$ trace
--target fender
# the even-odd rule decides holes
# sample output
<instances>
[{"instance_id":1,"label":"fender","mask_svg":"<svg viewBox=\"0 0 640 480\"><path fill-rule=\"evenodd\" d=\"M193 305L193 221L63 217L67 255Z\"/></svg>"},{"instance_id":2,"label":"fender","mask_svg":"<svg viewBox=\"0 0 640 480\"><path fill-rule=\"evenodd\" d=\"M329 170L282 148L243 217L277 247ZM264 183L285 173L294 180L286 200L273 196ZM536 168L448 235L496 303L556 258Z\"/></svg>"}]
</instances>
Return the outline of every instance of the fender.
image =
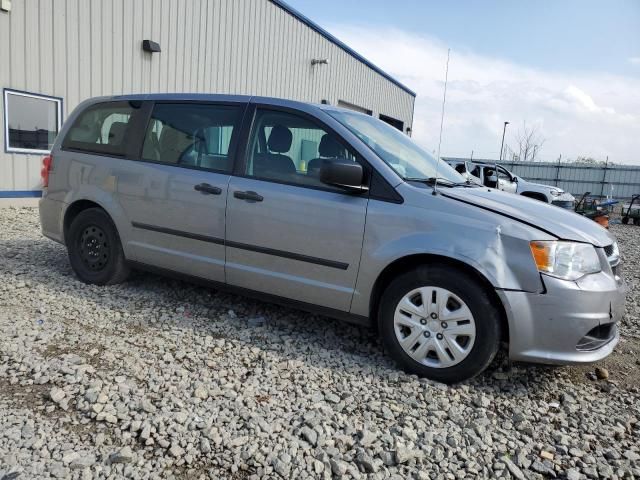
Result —
<instances>
[{"instance_id":1,"label":"fender","mask_svg":"<svg viewBox=\"0 0 640 480\"><path fill-rule=\"evenodd\" d=\"M370 201L367 216L362 258L368 260L361 262L351 307L351 313L365 315L369 314L370 295L377 280L388 266L401 259L417 255L429 255L443 257L466 265L485 278L495 289L542 292L544 288L530 251L529 241L534 239L531 228L514 219L497 215L458 201L455 210L451 208L450 200L443 195L433 196L429 195L423 205L417 206L405 203L401 208L389 203ZM535 236L546 240L552 238L541 232ZM474 235L464 235L459 232L472 231Z\"/></svg>"}]
</instances>

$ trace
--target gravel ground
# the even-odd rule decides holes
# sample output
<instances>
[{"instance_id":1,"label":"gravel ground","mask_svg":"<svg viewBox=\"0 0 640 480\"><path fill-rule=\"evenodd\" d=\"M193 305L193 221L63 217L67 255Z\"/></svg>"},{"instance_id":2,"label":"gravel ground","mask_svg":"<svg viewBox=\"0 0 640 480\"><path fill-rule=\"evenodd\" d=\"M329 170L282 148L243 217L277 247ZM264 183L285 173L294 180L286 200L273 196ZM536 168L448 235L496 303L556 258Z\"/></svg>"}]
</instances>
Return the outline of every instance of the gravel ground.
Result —
<instances>
[{"instance_id":1,"label":"gravel ground","mask_svg":"<svg viewBox=\"0 0 640 480\"><path fill-rule=\"evenodd\" d=\"M620 239L630 291L622 341L615 354L596 367L560 368L508 364L502 357L481 377L453 388L401 374L383 353L380 344L370 331L332 320L146 274L136 274L124 286L90 287L74 279L64 248L40 236L36 209L0 209L0 479L29 478L345 478L640 478L640 380L638 376L640 344L640 227L616 225L612 230Z\"/></svg>"}]
</instances>

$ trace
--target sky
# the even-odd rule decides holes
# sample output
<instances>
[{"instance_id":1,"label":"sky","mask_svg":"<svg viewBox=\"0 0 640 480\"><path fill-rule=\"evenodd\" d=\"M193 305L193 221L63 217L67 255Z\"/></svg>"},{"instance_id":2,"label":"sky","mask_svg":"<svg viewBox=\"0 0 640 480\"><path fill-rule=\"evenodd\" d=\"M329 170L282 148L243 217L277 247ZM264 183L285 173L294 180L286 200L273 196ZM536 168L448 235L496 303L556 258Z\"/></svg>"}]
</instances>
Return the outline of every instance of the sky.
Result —
<instances>
[{"instance_id":1,"label":"sky","mask_svg":"<svg viewBox=\"0 0 640 480\"><path fill-rule=\"evenodd\" d=\"M640 164L640 0L543 0L534 2L521 0L458 0L454 2L422 0L289 0L288 4L314 21L417 93L412 137L431 152L437 149L447 53L451 49L447 95L441 151L442 156L470 156L472 150L474 158L495 158L499 156L503 122L508 122L505 144L518 154L518 133L535 130L541 142L537 160L548 161L584 156L616 163Z\"/></svg>"}]
</instances>

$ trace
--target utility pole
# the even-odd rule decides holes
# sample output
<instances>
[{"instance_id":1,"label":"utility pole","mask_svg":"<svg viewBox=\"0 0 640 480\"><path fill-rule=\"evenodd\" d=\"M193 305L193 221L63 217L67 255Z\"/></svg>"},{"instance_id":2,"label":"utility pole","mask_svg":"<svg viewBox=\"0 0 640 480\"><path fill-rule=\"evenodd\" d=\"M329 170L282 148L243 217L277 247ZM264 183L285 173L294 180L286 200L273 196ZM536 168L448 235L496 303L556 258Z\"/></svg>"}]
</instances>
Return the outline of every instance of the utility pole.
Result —
<instances>
[{"instance_id":1,"label":"utility pole","mask_svg":"<svg viewBox=\"0 0 640 480\"><path fill-rule=\"evenodd\" d=\"M504 137L505 139L506 128L509 123L510 122L506 121L504 122L502 140L501 144L500 155L499 161L502 162L502 158L504 146ZM496 189L498 185L498 162L496 162L494 168L495 166L495 171L494 173L496 177Z\"/></svg>"},{"instance_id":2,"label":"utility pole","mask_svg":"<svg viewBox=\"0 0 640 480\"><path fill-rule=\"evenodd\" d=\"M607 155L603 172L603 176L601 184L601 189L600 198L602 199L604 191L604 187L606 179L607 170L608 166L608 157Z\"/></svg>"},{"instance_id":3,"label":"utility pole","mask_svg":"<svg viewBox=\"0 0 640 480\"><path fill-rule=\"evenodd\" d=\"M506 121L504 122L502 139L500 153L500 161L502 161L503 150L504 146L504 141L506 130L506 128L509 123L510 122Z\"/></svg>"}]
</instances>

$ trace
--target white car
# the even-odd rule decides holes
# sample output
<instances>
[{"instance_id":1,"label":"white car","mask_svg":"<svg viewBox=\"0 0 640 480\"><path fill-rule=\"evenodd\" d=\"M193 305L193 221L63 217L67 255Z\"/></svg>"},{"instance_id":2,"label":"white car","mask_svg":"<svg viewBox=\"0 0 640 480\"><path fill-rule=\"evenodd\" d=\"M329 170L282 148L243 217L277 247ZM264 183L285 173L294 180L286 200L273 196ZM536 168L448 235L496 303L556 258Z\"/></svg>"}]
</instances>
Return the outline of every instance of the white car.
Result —
<instances>
[{"instance_id":1,"label":"white car","mask_svg":"<svg viewBox=\"0 0 640 480\"><path fill-rule=\"evenodd\" d=\"M484 163L461 160L447 159L446 162L467 179L470 183L474 183L529 197L567 209L573 209L575 205L575 197L561 188L527 181L509 171L501 165L497 165L497 178L496 175L496 164L490 163Z\"/></svg>"}]
</instances>

